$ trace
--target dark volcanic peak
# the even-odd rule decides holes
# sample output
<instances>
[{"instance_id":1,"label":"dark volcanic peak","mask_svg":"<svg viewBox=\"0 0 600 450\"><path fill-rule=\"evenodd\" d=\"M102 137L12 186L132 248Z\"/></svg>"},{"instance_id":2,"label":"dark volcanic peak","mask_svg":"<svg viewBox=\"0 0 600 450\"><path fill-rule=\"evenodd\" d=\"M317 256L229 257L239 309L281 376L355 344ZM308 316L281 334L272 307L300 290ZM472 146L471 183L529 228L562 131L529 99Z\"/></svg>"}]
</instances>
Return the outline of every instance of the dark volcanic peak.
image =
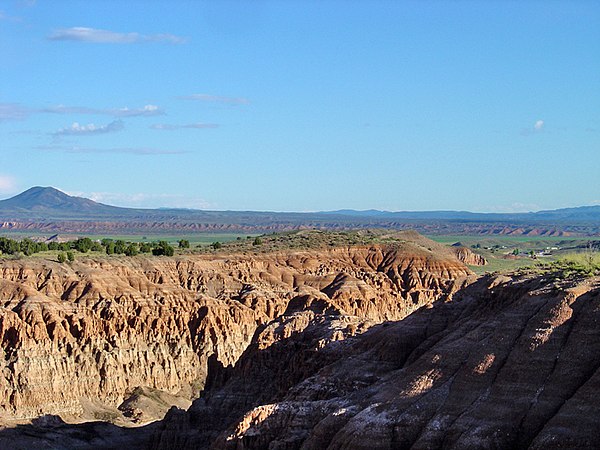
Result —
<instances>
[{"instance_id":1,"label":"dark volcanic peak","mask_svg":"<svg viewBox=\"0 0 600 450\"><path fill-rule=\"evenodd\" d=\"M98 203L86 198L71 196L59 190L52 187L45 187L35 186L11 198L0 201L0 211L5 212L33 212L54 214L55 213L85 213L87 214L117 212L120 208L115 207Z\"/></svg>"},{"instance_id":2,"label":"dark volcanic peak","mask_svg":"<svg viewBox=\"0 0 600 450\"><path fill-rule=\"evenodd\" d=\"M11 206L16 208L29 209L50 208L55 207L72 209L79 206L92 206L96 203L87 199L70 196L57 189L50 187L45 187L35 186L9 199L5 200L0 204L3 206Z\"/></svg>"}]
</instances>

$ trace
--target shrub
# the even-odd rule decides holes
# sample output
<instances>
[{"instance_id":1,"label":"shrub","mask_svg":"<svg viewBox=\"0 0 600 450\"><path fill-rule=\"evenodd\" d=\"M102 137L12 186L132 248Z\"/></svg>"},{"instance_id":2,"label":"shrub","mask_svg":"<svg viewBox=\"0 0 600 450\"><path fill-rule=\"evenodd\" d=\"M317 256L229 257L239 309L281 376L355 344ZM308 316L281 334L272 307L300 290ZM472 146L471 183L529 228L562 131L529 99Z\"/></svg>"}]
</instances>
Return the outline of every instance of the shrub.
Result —
<instances>
[{"instance_id":1,"label":"shrub","mask_svg":"<svg viewBox=\"0 0 600 450\"><path fill-rule=\"evenodd\" d=\"M114 250L116 254L124 254L127 246L125 242L122 240L117 240L114 245L115 245Z\"/></svg>"},{"instance_id":2,"label":"shrub","mask_svg":"<svg viewBox=\"0 0 600 450\"><path fill-rule=\"evenodd\" d=\"M115 246L114 242L110 241L105 245L106 251L107 254L110 255L115 253Z\"/></svg>"},{"instance_id":3,"label":"shrub","mask_svg":"<svg viewBox=\"0 0 600 450\"><path fill-rule=\"evenodd\" d=\"M138 247L135 243L131 243L125 248L125 252L124 252L126 256L134 256L138 254Z\"/></svg>"},{"instance_id":4,"label":"shrub","mask_svg":"<svg viewBox=\"0 0 600 450\"><path fill-rule=\"evenodd\" d=\"M142 253L151 253L153 248L152 244L147 242L146 242L139 244L139 251Z\"/></svg>"},{"instance_id":5,"label":"shrub","mask_svg":"<svg viewBox=\"0 0 600 450\"><path fill-rule=\"evenodd\" d=\"M78 251L82 253L85 253L92 249L94 243L91 239L86 237L87 238L80 238L76 240L73 244L73 248Z\"/></svg>"},{"instance_id":6,"label":"shrub","mask_svg":"<svg viewBox=\"0 0 600 450\"><path fill-rule=\"evenodd\" d=\"M169 256L173 256L174 254L174 248L171 246L165 241L160 241L152 250L152 254L156 256L162 256L160 255Z\"/></svg>"},{"instance_id":7,"label":"shrub","mask_svg":"<svg viewBox=\"0 0 600 450\"><path fill-rule=\"evenodd\" d=\"M57 255L57 259L59 263L63 263L66 262L66 258L65 254L61 252Z\"/></svg>"}]
</instances>

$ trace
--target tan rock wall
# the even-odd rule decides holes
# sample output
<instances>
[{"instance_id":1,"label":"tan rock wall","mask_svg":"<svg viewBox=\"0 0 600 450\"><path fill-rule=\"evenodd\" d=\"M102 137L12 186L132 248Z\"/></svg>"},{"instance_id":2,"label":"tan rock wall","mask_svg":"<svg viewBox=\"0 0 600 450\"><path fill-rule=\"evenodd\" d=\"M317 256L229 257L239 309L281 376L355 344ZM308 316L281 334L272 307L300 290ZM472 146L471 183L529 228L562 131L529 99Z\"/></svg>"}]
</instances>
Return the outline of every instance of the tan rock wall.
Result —
<instances>
[{"instance_id":1,"label":"tan rock wall","mask_svg":"<svg viewBox=\"0 0 600 450\"><path fill-rule=\"evenodd\" d=\"M31 418L44 414L80 414L82 407L79 399L99 400L115 407L137 386L147 386L173 393L196 395L205 383L208 358L213 354L223 366L233 365L249 344L258 326L282 315L293 304L321 302L333 311L368 319L374 323L402 318L421 306L440 298L447 298L471 272L451 254L436 255L416 244L402 246L342 248L328 250L251 255L165 257L126 257L79 258L71 265L32 259L0 262L0 338L2 342L0 389L0 411L11 417Z\"/></svg>"}]
</instances>

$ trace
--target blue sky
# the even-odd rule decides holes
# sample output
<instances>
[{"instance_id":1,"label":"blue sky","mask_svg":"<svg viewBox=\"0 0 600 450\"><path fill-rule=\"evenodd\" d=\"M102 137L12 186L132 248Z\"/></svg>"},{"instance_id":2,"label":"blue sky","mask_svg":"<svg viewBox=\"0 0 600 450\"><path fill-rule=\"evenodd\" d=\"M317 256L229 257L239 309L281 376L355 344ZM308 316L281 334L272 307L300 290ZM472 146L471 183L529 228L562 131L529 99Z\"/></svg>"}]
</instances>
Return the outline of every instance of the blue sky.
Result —
<instances>
[{"instance_id":1,"label":"blue sky","mask_svg":"<svg viewBox=\"0 0 600 450\"><path fill-rule=\"evenodd\" d=\"M244 1L122 1L0 0L0 199L35 185L51 186L113 205L152 207L166 206L242 210L311 211L341 209L523 211L600 203L600 2L590 1Z\"/></svg>"}]
</instances>

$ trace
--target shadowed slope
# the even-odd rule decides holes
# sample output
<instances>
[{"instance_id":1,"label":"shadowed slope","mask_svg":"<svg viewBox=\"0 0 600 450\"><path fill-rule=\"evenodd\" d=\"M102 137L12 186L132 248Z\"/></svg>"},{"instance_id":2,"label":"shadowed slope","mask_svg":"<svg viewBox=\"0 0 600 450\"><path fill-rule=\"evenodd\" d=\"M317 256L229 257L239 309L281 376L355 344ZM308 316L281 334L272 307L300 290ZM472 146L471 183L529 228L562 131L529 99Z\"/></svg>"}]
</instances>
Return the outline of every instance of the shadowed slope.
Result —
<instances>
[{"instance_id":1,"label":"shadowed slope","mask_svg":"<svg viewBox=\"0 0 600 450\"><path fill-rule=\"evenodd\" d=\"M185 417L174 412L167 416L155 438L158 448L299 449L458 448L597 448L595 423L600 407L595 391L600 385L600 289L597 283L557 284L541 278L487 278L461 291L453 301L423 308L402 321L380 325L353 338L348 326L339 327L340 318L315 317L300 331L261 347L261 335L247 351L236 368L194 404ZM288 321L302 320L298 316L276 321L281 328ZM285 390L275 388L290 379L294 384ZM171 427L178 427L176 437Z\"/></svg>"},{"instance_id":2,"label":"shadowed slope","mask_svg":"<svg viewBox=\"0 0 600 450\"><path fill-rule=\"evenodd\" d=\"M541 276L486 277L456 293L453 300L426 306L401 321L383 323L363 332L366 321L329 309L318 299L306 302L303 309L298 301L284 314L258 330L252 342L234 368L225 368L213 357L206 390L187 412L173 408L164 419L142 429L124 430L102 424L68 425L59 423L35 424L0 431L0 446L22 444L56 448L207 449L317 449L558 448L597 448L597 420L600 404L595 394L600 387L600 286L599 280L558 282Z\"/></svg>"}]
</instances>

